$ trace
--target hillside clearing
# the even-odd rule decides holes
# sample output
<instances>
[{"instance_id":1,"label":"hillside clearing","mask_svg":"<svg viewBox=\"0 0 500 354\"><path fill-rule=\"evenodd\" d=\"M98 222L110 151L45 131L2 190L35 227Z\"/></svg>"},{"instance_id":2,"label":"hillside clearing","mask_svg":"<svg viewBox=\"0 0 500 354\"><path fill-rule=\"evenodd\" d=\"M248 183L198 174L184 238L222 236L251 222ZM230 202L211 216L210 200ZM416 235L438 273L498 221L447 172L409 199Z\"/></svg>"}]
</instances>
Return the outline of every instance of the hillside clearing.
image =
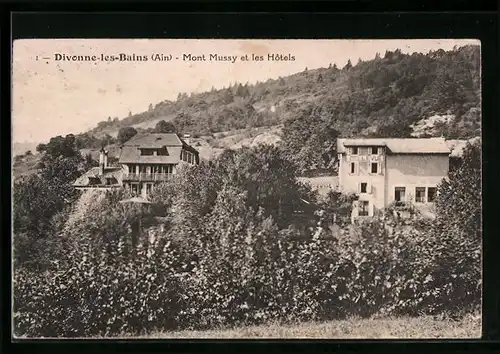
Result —
<instances>
[{"instance_id":1,"label":"hillside clearing","mask_svg":"<svg viewBox=\"0 0 500 354\"><path fill-rule=\"evenodd\" d=\"M334 339L395 339L399 338L406 339L457 338L479 338L481 334L481 317L477 315L467 315L461 321L445 320L437 320L430 317L375 319L352 319L326 322L322 323L306 323L294 325L283 325L275 324L227 329L203 331L156 332L149 335L142 336L139 338L194 338L215 339L222 338L226 339L233 338L261 338Z\"/></svg>"}]
</instances>

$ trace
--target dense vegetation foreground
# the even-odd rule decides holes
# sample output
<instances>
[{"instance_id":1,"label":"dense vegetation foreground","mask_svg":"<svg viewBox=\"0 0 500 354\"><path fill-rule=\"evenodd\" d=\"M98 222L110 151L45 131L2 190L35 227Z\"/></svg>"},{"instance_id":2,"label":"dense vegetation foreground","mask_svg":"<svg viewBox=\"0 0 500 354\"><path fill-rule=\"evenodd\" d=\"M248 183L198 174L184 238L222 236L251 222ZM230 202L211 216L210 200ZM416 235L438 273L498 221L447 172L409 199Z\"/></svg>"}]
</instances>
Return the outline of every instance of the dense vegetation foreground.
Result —
<instances>
[{"instance_id":1,"label":"dense vegetation foreground","mask_svg":"<svg viewBox=\"0 0 500 354\"><path fill-rule=\"evenodd\" d=\"M149 333L188 330L209 330L214 328L311 321L335 321L351 317L445 315L457 318L478 310L481 300L481 226L480 143L467 147L462 159L453 166L448 179L440 184L435 221L416 216L409 220L397 220L388 214L358 225L348 225L343 222L350 214L352 196L332 192L324 199L297 181L297 168L278 147L262 146L226 152L213 161L180 171L176 178L155 188L151 208L120 203L128 195L123 191L105 193L94 191L79 195L69 184L86 164L80 156L46 156L45 166L38 173L17 181L14 190L14 329L16 335L53 337L137 335ZM150 230L139 235L132 231L139 222Z\"/></svg>"}]
</instances>

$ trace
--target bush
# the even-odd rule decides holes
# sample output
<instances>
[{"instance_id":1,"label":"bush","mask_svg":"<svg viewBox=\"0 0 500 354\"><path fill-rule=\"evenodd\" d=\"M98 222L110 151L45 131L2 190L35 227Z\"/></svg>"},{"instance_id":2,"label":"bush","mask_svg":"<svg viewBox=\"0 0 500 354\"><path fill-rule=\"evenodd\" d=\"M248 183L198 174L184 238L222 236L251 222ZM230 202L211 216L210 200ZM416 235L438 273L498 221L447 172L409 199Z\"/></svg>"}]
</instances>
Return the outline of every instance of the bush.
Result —
<instances>
[{"instance_id":1,"label":"bush","mask_svg":"<svg viewBox=\"0 0 500 354\"><path fill-rule=\"evenodd\" d=\"M125 252L126 235L109 242L113 245L107 252L98 252L87 245L71 256L72 265L57 268L42 275L24 270L16 270L14 286L15 334L32 336L112 336L125 332L137 334L156 330L204 329L219 326L257 324L272 320L287 321L336 319L354 315L366 317L377 314L398 315L437 314L450 311L457 313L473 309L480 304L479 274L473 268L463 268L464 251L460 251L460 243L433 231L431 224L420 223L418 227L375 221L342 229L336 238L326 240L319 236L326 231L319 229L307 240L285 240L270 217L246 218L245 195L235 198L237 191L228 189L216 204L217 214L206 215L204 233L187 248L180 248L159 232L130 252Z\"/></svg>"},{"instance_id":2,"label":"bush","mask_svg":"<svg viewBox=\"0 0 500 354\"><path fill-rule=\"evenodd\" d=\"M103 195L84 194L70 215L58 209L42 223L33 216L48 208L43 203L35 204L35 213L29 212L33 206L18 188L20 209L15 222L17 250L31 251L22 232L33 230L30 235L45 234L44 242L35 248L42 252L27 255L34 260L51 249L43 263L51 266L32 268L16 265L14 276L14 328L17 336L114 336L122 334L139 334L156 330L204 329L223 326L258 324L272 320L280 322L337 319L353 316L441 314L450 312L456 315L476 309L481 302L480 234L459 221L443 223L443 213L434 221L422 219L401 220L383 216L355 225L331 225L349 215L353 197L332 193L318 203L321 211L313 216L299 199L315 200L315 195L305 187L296 183L293 169L274 148L260 147L224 153L214 162L180 170L176 177L155 188L153 198L157 209L118 203L129 196L124 190ZM161 228L150 227L147 233L138 232L136 225L154 224L151 212L159 213L164 220ZM306 216L307 222L293 224L298 212ZM48 169L51 181L61 173ZM472 198L470 209L474 214L477 206ZM317 216L319 221L314 228L310 226ZM37 185L27 184L28 192Z\"/></svg>"}]
</instances>

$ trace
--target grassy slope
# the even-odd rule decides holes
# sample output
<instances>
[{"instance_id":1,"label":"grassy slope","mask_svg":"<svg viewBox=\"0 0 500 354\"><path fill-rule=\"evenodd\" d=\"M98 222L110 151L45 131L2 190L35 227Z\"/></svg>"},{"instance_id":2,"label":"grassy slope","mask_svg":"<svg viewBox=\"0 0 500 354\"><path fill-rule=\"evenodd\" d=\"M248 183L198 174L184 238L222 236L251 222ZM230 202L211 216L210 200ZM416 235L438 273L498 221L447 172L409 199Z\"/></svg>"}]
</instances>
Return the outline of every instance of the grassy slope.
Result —
<instances>
[{"instance_id":1,"label":"grassy slope","mask_svg":"<svg viewBox=\"0 0 500 354\"><path fill-rule=\"evenodd\" d=\"M305 323L294 325L283 325L275 324L228 329L200 331L158 332L147 335L140 338L280 338L305 338L328 339L361 339L365 338L376 339L393 339L397 338L408 339L413 338L417 339L432 338L479 338L481 334L481 318L478 314L465 316L461 321L445 320L437 320L430 317L375 319L354 319L334 321L322 323Z\"/></svg>"}]
</instances>

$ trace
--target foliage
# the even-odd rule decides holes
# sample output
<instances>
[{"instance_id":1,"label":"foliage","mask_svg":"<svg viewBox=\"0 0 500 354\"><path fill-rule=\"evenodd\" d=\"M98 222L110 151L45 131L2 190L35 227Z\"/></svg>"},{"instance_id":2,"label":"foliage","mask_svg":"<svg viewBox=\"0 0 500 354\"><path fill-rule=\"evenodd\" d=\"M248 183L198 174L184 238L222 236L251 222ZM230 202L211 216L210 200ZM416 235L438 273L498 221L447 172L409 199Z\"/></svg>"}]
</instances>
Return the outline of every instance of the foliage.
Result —
<instances>
[{"instance_id":1,"label":"foliage","mask_svg":"<svg viewBox=\"0 0 500 354\"><path fill-rule=\"evenodd\" d=\"M228 184L241 189L247 193L246 202L247 207L256 214L261 209L265 216L271 216L280 227L285 227L292 223L295 218L295 211L304 210L305 206L303 200L315 200L315 195L309 188L296 181L297 174L296 167L287 159L279 148L268 145L260 145L254 148L243 148L237 151L227 151L221 155L215 164L218 171L223 177L223 181Z\"/></svg>"},{"instance_id":2,"label":"foliage","mask_svg":"<svg viewBox=\"0 0 500 354\"><path fill-rule=\"evenodd\" d=\"M88 166L84 162L81 156L66 158L60 156L48 162L34 174L15 180L13 188L13 222L14 244L14 257L16 264L37 268L43 268L47 266L49 259L58 253L59 247L57 238L54 234L58 224L54 224L54 217L64 220L67 216L69 208L76 200L79 194L72 186L73 181L84 172Z\"/></svg>"},{"instance_id":3,"label":"foliage","mask_svg":"<svg viewBox=\"0 0 500 354\"><path fill-rule=\"evenodd\" d=\"M284 159L279 148L267 146L225 152L213 162L180 170L177 176L154 189L152 199L159 208L158 212L169 219L163 228L151 227L141 232L137 225L152 224L152 208L119 202L130 195L123 190L89 197L91 202L83 209L77 205L70 215L50 217L54 238L60 241L48 254L50 265L38 271L26 266L16 266L14 280L15 334L32 336L109 336L125 333L139 334L156 330L203 329L224 326L259 324L271 321L298 321L339 319L352 316L441 314L448 313L459 314L477 309L480 302L480 241L464 227L441 228L440 214L437 221L422 219L400 220L383 217L355 225L331 226L338 221L332 215L348 216L354 196L332 193L316 203L321 210L316 228L293 226L298 208L307 214L303 200L316 201L317 195L295 181L294 166ZM474 162L472 148L464 156L464 161ZM470 175L457 172L457 176Z\"/></svg>"},{"instance_id":4,"label":"foliage","mask_svg":"<svg viewBox=\"0 0 500 354\"><path fill-rule=\"evenodd\" d=\"M134 136L137 134L137 130L135 128L131 127L122 127L118 132L117 141L121 144L122 144L129 140Z\"/></svg>"},{"instance_id":5,"label":"foliage","mask_svg":"<svg viewBox=\"0 0 500 354\"><path fill-rule=\"evenodd\" d=\"M331 119L324 119L316 114L317 111L310 109L300 113L298 117L294 119L290 119L285 122L283 130L283 147L288 156L298 167L301 173L312 170L319 170L334 169L336 160L336 140L339 134L333 127Z\"/></svg>"},{"instance_id":6,"label":"foliage","mask_svg":"<svg viewBox=\"0 0 500 354\"><path fill-rule=\"evenodd\" d=\"M456 227L460 232L472 235L481 231L481 212L482 208L481 199L481 142L478 140L473 143L468 143L464 150L458 167L449 173L449 177L440 184L436 202L436 206L440 222L448 227Z\"/></svg>"},{"instance_id":7,"label":"foliage","mask_svg":"<svg viewBox=\"0 0 500 354\"><path fill-rule=\"evenodd\" d=\"M331 190L327 194L320 202L320 210L322 210L322 222L330 225L333 224L338 224L343 225L350 222L352 207L353 203L358 197L354 194L343 194L343 193Z\"/></svg>"},{"instance_id":8,"label":"foliage","mask_svg":"<svg viewBox=\"0 0 500 354\"><path fill-rule=\"evenodd\" d=\"M73 134L69 134L64 137L59 136L51 138L48 144L39 144L36 149L41 153L45 153L43 158L50 159L54 159L59 157L70 158L78 156L79 152L76 148L76 139Z\"/></svg>"},{"instance_id":9,"label":"foliage","mask_svg":"<svg viewBox=\"0 0 500 354\"><path fill-rule=\"evenodd\" d=\"M304 135L298 142L306 142L310 132L308 127L300 122L306 115L308 124L320 119L326 126L348 137L358 135L368 136L407 137L412 133L411 124L437 114L453 114L455 118L433 133L451 139L466 139L480 135L480 46L465 46L449 51L432 51L426 54L403 54L401 50L387 51L383 57L377 56L372 60L359 62L355 66L349 61L341 71L335 66L307 71L252 85L239 83L225 88L191 95L181 94L175 102L169 101L160 102L149 110L94 129L89 134L98 135L163 117L169 117L179 132L201 135L250 127L271 126L297 119ZM306 151L315 151L316 140ZM319 154L311 154L317 164L320 158Z\"/></svg>"},{"instance_id":10,"label":"foliage","mask_svg":"<svg viewBox=\"0 0 500 354\"><path fill-rule=\"evenodd\" d=\"M175 133L176 131L176 127L171 123L164 121L166 120L162 120L158 122L155 127L154 132L159 133Z\"/></svg>"},{"instance_id":11,"label":"foliage","mask_svg":"<svg viewBox=\"0 0 500 354\"><path fill-rule=\"evenodd\" d=\"M474 272L480 280L481 276L481 238L482 234L481 161L481 143L479 140L471 144L468 144L464 150L461 163L457 169L449 173L449 178L444 180L439 186L436 202L437 217L436 226L445 240L445 245L452 244L454 251L444 248L441 243L436 246L442 254L441 262L445 265L450 265L454 262L457 262L452 266L459 269L455 272L456 277L462 272L470 273ZM451 252L458 252L452 255Z\"/></svg>"},{"instance_id":12,"label":"foliage","mask_svg":"<svg viewBox=\"0 0 500 354\"><path fill-rule=\"evenodd\" d=\"M155 237L144 241L129 252L124 251L127 238L121 231L116 231L107 249L96 247L91 251L92 242L84 242L85 238L80 238L82 248L69 254L70 263L43 274L32 273L23 269L16 271L14 285L15 331L16 335L43 336L109 336L124 333L139 334L156 330L204 329L222 326L258 324L276 320L283 321L328 320L350 316L439 314L448 311L460 312L476 308L480 302L479 275L473 272L461 270L458 261L442 264L440 250L446 248L452 254L461 255L456 244L447 244L435 251L442 235L434 234L429 226L409 227L403 224L374 222L344 229L332 240L316 236L300 241L280 239L278 229L272 218L248 218L244 192L226 185L218 197L212 214L207 215L203 235L192 242L189 249L180 248L165 235L157 232ZM83 233L92 238L93 232Z\"/></svg>"},{"instance_id":13,"label":"foliage","mask_svg":"<svg viewBox=\"0 0 500 354\"><path fill-rule=\"evenodd\" d=\"M88 133L84 133L76 135L76 145L78 149L87 148L99 148L116 143L116 139L109 135L110 134L105 134L102 138L98 138L95 136Z\"/></svg>"}]
</instances>

